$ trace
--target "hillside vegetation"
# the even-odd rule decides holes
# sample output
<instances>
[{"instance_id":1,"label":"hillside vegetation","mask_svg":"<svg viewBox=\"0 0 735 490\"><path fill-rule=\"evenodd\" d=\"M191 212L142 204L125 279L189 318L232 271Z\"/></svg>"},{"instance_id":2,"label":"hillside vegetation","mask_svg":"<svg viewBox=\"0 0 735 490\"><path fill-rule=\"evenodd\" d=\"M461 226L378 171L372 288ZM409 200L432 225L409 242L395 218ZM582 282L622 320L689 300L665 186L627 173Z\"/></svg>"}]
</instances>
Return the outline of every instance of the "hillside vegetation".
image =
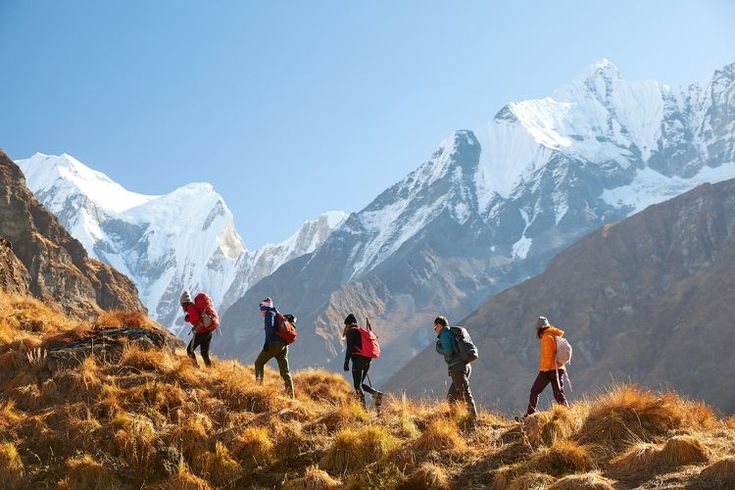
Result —
<instances>
[{"instance_id":1,"label":"hillside vegetation","mask_svg":"<svg viewBox=\"0 0 735 490\"><path fill-rule=\"evenodd\" d=\"M477 429L469 428L465 411L437 402L417 402L391 395L380 417L359 407L342 375L313 369L295 373L296 399L285 398L280 377L268 370L263 386L255 385L253 371L237 362L218 360L212 369L195 369L179 342L141 314L110 312L91 323L78 322L31 298L2 295L0 302L0 470L5 488L30 487L76 489L150 488L157 489L256 488L320 489L325 488L435 488L552 489L663 488L735 488L735 419L720 419L704 404L685 400L672 393L652 393L631 385L616 386L598 398L536 414L521 425L491 413L482 412Z\"/></svg>"}]
</instances>

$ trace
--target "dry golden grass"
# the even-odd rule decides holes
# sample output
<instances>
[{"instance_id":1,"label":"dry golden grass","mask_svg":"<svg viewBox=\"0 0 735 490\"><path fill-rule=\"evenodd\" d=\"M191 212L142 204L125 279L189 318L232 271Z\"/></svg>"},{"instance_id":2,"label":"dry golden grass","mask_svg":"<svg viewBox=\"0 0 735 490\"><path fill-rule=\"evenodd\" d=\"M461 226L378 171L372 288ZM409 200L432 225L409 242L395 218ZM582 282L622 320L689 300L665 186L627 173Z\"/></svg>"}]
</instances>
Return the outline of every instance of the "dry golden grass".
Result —
<instances>
[{"instance_id":1,"label":"dry golden grass","mask_svg":"<svg viewBox=\"0 0 735 490\"><path fill-rule=\"evenodd\" d=\"M735 487L735 456L728 456L713 463L703 469L697 479L697 483L704 488L730 489Z\"/></svg>"},{"instance_id":2,"label":"dry golden grass","mask_svg":"<svg viewBox=\"0 0 735 490\"><path fill-rule=\"evenodd\" d=\"M507 490L543 490L547 488L555 482L555 478L545 473L527 473L516 478L508 485Z\"/></svg>"},{"instance_id":3,"label":"dry golden grass","mask_svg":"<svg viewBox=\"0 0 735 490\"><path fill-rule=\"evenodd\" d=\"M548 490L614 490L613 482L598 473L587 473L589 474L574 475L570 475L560 479L550 486L549 485Z\"/></svg>"},{"instance_id":4,"label":"dry golden grass","mask_svg":"<svg viewBox=\"0 0 735 490\"><path fill-rule=\"evenodd\" d=\"M67 471L67 476L59 482L58 489L81 490L111 490L120 488L121 484L109 469L89 454L70 458L66 461Z\"/></svg>"},{"instance_id":5,"label":"dry golden grass","mask_svg":"<svg viewBox=\"0 0 735 490\"><path fill-rule=\"evenodd\" d=\"M134 312L115 310L102 313L94 322L94 326L111 328L126 327L130 327L151 329L160 328L159 324L151 320L145 315L139 312Z\"/></svg>"},{"instance_id":6,"label":"dry golden grass","mask_svg":"<svg viewBox=\"0 0 735 490\"><path fill-rule=\"evenodd\" d=\"M0 305L8 315L0 317L0 470L4 487L204 489L215 488L424 488L484 488L492 477L492 488L610 488L611 477L644 484L675 471L681 482L695 477L700 486L726 488L732 482L733 460L724 458L735 450L735 428L732 420L717 421L709 407L682 399L672 393L658 394L631 386L616 387L599 399L538 413L519 425L491 413L480 413L478 428L471 430L466 423L468 415L464 407L387 395L380 418L356 403L352 387L341 374L312 369L294 374L297 398L286 397L279 374L268 368L263 385L255 385L252 367L218 359L211 369L196 369L183 352L120 341L109 351L97 351L69 367L50 362L42 352L50 343L95 339L102 329L123 326L158 328L140 314L106 313L92 324L75 321L35 300L2 297Z\"/></svg>"},{"instance_id":7,"label":"dry golden grass","mask_svg":"<svg viewBox=\"0 0 735 490\"><path fill-rule=\"evenodd\" d=\"M700 403L686 401L673 393L658 394L632 385L620 385L614 387L606 394L599 397L590 403L589 413L578 433L578 438L581 442L598 444L616 451L634 442L650 442L674 429L686 429L695 430L710 429L716 425L716 419L712 410L708 407Z\"/></svg>"},{"instance_id":8,"label":"dry golden grass","mask_svg":"<svg viewBox=\"0 0 735 490\"><path fill-rule=\"evenodd\" d=\"M342 485L340 481L332 477L327 473L316 466L309 466L302 477L286 481L283 487L284 490L327 490L340 488Z\"/></svg>"},{"instance_id":9,"label":"dry golden grass","mask_svg":"<svg viewBox=\"0 0 735 490\"><path fill-rule=\"evenodd\" d=\"M449 490L451 487L451 480L445 468L436 464L427 462L423 464L412 473L409 478L398 486L398 490Z\"/></svg>"},{"instance_id":10,"label":"dry golden grass","mask_svg":"<svg viewBox=\"0 0 735 490\"><path fill-rule=\"evenodd\" d=\"M4 485L7 485L10 489L20 485L23 481L25 470L24 466L17 449L13 443L9 442L0 443L0 474Z\"/></svg>"},{"instance_id":11,"label":"dry golden grass","mask_svg":"<svg viewBox=\"0 0 735 490\"><path fill-rule=\"evenodd\" d=\"M370 425L356 429L345 429L336 435L327 453L319 464L326 469L341 472L362 468L383 458L397 446L398 442L387 430L380 426Z\"/></svg>"}]
</instances>

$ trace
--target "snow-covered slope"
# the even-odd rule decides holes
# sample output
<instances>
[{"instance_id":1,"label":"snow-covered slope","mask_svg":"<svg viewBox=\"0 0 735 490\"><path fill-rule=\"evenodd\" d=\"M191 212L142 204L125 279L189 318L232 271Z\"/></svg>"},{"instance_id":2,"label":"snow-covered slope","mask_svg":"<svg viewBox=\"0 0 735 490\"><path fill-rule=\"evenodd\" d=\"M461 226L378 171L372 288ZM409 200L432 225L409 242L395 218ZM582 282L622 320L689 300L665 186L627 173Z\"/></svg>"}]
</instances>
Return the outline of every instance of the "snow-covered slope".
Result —
<instances>
[{"instance_id":1,"label":"snow-covered slope","mask_svg":"<svg viewBox=\"0 0 735 490\"><path fill-rule=\"evenodd\" d=\"M235 228L232 214L221 196L208 183L192 183L165 195L151 196L130 192L104 174L91 169L69 155L53 156L37 154L28 159L16 161L25 174L29 186L42 203L56 214L75 238L79 239L91 255L113 266L133 279L140 291L143 300L154 318L175 330L182 324L177 299L184 288L207 291L220 306L226 296L244 293L250 285L272 272L286 261L312 251L346 218L342 212L327 213L316 220L306 222L296 234L280 245L268 245L256 251L249 251Z\"/></svg>"},{"instance_id":2,"label":"snow-covered slope","mask_svg":"<svg viewBox=\"0 0 735 490\"><path fill-rule=\"evenodd\" d=\"M339 324L349 310L373 317L390 328L383 332L384 355L380 367L390 372L428 344L431 332L421 328L441 311L456 320L469 313L490 295L541 272L549 259L584 235L606 223L617 221L651 204L664 201L707 181L712 182L735 177L735 64L716 70L711 79L675 89L657 81L627 82L609 61L601 60L549 97L506 104L488 123L477 129L456 131L442 141L437 151L413 172L381 194L364 209L351 215L308 259L294 261L258 283L224 317L226 321L248 317L258 296L278 290L280 304L299 309L302 348L292 354L297 365L309 365L323 358L325 364L337 358L342 345ZM248 356L252 335L244 331L227 345L228 353Z\"/></svg>"}]
</instances>

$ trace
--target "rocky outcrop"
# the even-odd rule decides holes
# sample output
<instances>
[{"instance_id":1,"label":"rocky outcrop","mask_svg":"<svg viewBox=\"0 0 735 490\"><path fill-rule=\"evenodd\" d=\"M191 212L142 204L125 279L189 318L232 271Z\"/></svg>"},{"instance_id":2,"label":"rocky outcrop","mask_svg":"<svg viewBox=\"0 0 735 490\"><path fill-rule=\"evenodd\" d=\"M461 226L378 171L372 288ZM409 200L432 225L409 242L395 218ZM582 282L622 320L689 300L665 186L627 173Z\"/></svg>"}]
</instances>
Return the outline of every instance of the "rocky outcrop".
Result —
<instances>
[{"instance_id":1,"label":"rocky outcrop","mask_svg":"<svg viewBox=\"0 0 735 490\"><path fill-rule=\"evenodd\" d=\"M11 243L6 239L0 236L0 291L24 295L29 294L29 278L28 273L24 266L13 252Z\"/></svg>"},{"instance_id":2,"label":"rocky outcrop","mask_svg":"<svg viewBox=\"0 0 735 490\"><path fill-rule=\"evenodd\" d=\"M537 316L544 315L565 332L574 347L575 357L570 369L575 391L570 396L577 398L587 391L603 388L614 381L632 381L651 387L675 386L680 392L703 399L730 413L735 407L735 343L732 302L735 295L735 179L716 184L706 184L668 202L656 205L619 223L601 228L552 259L545 273L493 297L462 322L479 346L480 359L474 363L473 389L486 404L506 410L522 410L526 404L529 389L538 368L538 346L533 327ZM430 346L389 380L386 389L423 397L429 392L442 397L446 392L446 368Z\"/></svg>"},{"instance_id":3,"label":"rocky outcrop","mask_svg":"<svg viewBox=\"0 0 735 490\"><path fill-rule=\"evenodd\" d=\"M4 152L0 151L0 233L11 244L14 254L24 266L28 279L28 288L31 294L40 299L60 304L67 312L84 317L96 315L102 310L118 309L145 311L134 285L127 277L110 267L89 258L83 246L62 227L57 218L40 204L27 187L22 173L18 167ZM14 272L23 275L24 270Z\"/></svg>"}]
</instances>

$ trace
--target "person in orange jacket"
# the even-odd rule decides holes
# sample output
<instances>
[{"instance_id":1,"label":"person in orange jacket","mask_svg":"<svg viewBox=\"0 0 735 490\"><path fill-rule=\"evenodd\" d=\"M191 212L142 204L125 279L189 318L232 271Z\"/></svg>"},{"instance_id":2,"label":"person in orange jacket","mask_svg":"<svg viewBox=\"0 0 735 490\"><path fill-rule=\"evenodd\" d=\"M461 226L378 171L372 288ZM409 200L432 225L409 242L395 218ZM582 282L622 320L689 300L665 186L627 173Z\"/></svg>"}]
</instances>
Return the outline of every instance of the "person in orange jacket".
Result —
<instances>
[{"instance_id":1,"label":"person in orange jacket","mask_svg":"<svg viewBox=\"0 0 735 490\"><path fill-rule=\"evenodd\" d=\"M565 332L551 325L546 317L542 316L538 318L536 328L536 334L541 343L539 373L531 388L528 406L526 416L535 413L539 401L540 395L549 383L552 385L553 394L557 403L568 407L568 403L564 391L563 380L565 372L563 363L557 363L556 358L557 346L555 336L563 337Z\"/></svg>"}]
</instances>

